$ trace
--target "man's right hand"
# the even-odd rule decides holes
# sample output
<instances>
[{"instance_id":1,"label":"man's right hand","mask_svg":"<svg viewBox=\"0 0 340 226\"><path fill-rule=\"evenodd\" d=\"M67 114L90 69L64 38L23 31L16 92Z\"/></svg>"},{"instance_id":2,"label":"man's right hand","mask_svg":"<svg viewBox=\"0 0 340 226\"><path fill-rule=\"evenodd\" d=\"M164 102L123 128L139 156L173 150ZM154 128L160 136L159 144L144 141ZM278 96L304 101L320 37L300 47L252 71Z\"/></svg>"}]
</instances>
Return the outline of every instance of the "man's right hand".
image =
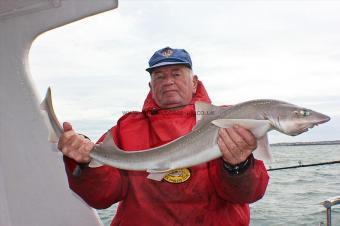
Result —
<instances>
[{"instance_id":1,"label":"man's right hand","mask_svg":"<svg viewBox=\"0 0 340 226\"><path fill-rule=\"evenodd\" d=\"M64 132L61 136L58 143L58 149L66 156L74 160L79 163L88 163L91 161L90 152L93 148L95 144L88 139L87 139L83 136L76 133L73 129L71 124L67 122L64 122L63 125Z\"/></svg>"}]
</instances>

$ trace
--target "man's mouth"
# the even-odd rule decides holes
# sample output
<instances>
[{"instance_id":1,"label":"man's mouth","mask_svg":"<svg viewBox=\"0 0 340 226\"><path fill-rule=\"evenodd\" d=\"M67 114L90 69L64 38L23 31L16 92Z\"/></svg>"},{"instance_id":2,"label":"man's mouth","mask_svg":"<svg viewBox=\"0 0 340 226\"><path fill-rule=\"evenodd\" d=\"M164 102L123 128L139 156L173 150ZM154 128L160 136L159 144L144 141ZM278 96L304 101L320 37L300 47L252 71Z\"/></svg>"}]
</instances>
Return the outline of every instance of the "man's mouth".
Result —
<instances>
[{"instance_id":1,"label":"man's mouth","mask_svg":"<svg viewBox=\"0 0 340 226\"><path fill-rule=\"evenodd\" d=\"M173 92L177 92L177 90L167 90L162 92L164 93L162 94L165 94Z\"/></svg>"}]
</instances>

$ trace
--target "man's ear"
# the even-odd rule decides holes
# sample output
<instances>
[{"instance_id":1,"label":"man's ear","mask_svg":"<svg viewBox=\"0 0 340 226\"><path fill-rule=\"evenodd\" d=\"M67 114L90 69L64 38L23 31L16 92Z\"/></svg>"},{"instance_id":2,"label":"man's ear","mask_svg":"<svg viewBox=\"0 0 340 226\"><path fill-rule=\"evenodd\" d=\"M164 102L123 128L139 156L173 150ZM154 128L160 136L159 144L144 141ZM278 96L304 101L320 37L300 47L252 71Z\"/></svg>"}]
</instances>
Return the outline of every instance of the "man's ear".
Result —
<instances>
[{"instance_id":1,"label":"man's ear","mask_svg":"<svg viewBox=\"0 0 340 226\"><path fill-rule=\"evenodd\" d=\"M193 84L193 94L195 94L197 90L198 82L198 76L196 75L193 76L193 82L192 80Z\"/></svg>"},{"instance_id":2,"label":"man's ear","mask_svg":"<svg viewBox=\"0 0 340 226\"><path fill-rule=\"evenodd\" d=\"M148 83L150 90L151 92L151 83L150 82Z\"/></svg>"}]
</instances>

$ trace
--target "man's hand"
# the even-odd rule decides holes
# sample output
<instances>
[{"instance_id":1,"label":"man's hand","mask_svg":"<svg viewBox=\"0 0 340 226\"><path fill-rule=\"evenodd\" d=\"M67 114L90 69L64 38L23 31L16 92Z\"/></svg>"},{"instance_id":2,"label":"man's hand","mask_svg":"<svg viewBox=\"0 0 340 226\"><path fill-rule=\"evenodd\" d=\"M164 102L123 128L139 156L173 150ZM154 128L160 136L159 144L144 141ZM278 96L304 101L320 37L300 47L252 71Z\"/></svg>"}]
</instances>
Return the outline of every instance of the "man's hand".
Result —
<instances>
[{"instance_id":1,"label":"man's hand","mask_svg":"<svg viewBox=\"0 0 340 226\"><path fill-rule=\"evenodd\" d=\"M231 128L221 128L219 131L218 145L222 154L224 161L231 165L236 165L241 163L245 161L249 156L257 147L257 143L256 139L252 133L248 130L238 125L236 125Z\"/></svg>"},{"instance_id":2,"label":"man's hand","mask_svg":"<svg viewBox=\"0 0 340 226\"><path fill-rule=\"evenodd\" d=\"M94 146L94 143L84 137L84 136L76 134L74 130L73 131L72 126L69 122L64 122L63 125L64 132L61 136L58 143L58 149L66 156L74 160L79 163L87 163L91 161L90 154L90 152Z\"/></svg>"}]
</instances>

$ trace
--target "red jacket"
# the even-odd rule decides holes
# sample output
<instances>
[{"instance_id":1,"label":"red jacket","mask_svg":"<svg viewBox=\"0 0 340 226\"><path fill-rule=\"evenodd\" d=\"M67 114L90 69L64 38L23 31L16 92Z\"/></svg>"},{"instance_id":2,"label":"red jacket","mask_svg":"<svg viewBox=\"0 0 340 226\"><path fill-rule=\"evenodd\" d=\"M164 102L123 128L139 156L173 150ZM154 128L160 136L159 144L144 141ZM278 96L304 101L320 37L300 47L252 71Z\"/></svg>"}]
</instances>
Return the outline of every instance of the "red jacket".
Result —
<instances>
[{"instance_id":1,"label":"red jacket","mask_svg":"<svg viewBox=\"0 0 340 226\"><path fill-rule=\"evenodd\" d=\"M110 226L180 226L192 226L196 225L213 226L249 225L250 212L248 204L259 200L264 194L269 178L262 161L254 160L249 169L240 175L234 176L229 175L222 166L222 160L218 159L192 167L186 173L186 179L189 171L190 177L183 183L172 183L164 180L159 182L147 179L147 173L139 171L127 171L105 166L97 168L86 168L79 177L73 177L71 173L75 166L75 162L65 157L66 167L70 188L79 195L91 206L98 209L110 207L114 203L119 202L119 208ZM190 104L182 109L173 111L159 109L149 94L146 98L142 112L129 113L120 118L116 126L112 128L111 132L116 144L125 151L140 150L146 149L164 144L190 132L195 124L194 105ZM199 82L198 90L192 102L199 101L211 102L203 85ZM169 180L175 182L179 181Z\"/></svg>"}]
</instances>

